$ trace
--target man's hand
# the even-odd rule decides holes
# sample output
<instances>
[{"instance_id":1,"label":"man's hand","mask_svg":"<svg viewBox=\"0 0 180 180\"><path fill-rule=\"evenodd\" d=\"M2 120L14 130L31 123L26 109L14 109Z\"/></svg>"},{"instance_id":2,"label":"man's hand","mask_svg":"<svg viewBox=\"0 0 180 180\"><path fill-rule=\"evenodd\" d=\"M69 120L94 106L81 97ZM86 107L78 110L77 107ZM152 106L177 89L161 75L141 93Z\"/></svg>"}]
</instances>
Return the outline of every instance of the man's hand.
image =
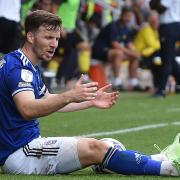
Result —
<instances>
[{"instance_id":1,"label":"man's hand","mask_svg":"<svg viewBox=\"0 0 180 180\"><path fill-rule=\"evenodd\" d=\"M96 92L97 94L96 98L92 100L92 105L95 107L104 109L106 108L110 108L116 103L119 93L120 92L107 92L105 91L113 85L109 84L101 88Z\"/></svg>"},{"instance_id":2,"label":"man's hand","mask_svg":"<svg viewBox=\"0 0 180 180\"><path fill-rule=\"evenodd\" d=\"M84 84L83 82L84 78L82 74L80 78L77 82L75 86L71 91L70 89L70 93L72 100L72 102L80 102L92 100L96 98L97 94L97 91L98 87L97 89L98 83L96 82L92 82Z\"/></svg>"}]
</instances>

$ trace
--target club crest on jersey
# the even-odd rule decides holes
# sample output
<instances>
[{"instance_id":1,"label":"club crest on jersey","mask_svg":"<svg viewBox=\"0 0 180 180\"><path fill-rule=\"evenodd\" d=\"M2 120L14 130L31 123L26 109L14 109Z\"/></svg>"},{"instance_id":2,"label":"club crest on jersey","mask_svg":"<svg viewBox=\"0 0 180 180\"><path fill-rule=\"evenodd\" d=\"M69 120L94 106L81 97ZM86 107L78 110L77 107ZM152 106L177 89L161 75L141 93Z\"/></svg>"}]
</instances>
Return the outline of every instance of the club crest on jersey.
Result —
<instances>
[{"instance_id":1,"label":"club crest on jersey","mask_svg":"<svg viewBox=\"0 0 180 180\"><path fill-rule=\"evenodd\" d=\"M6 62L3 58L1 61L0 59L0 68L2 68Z\"/></svg>"},{"instance_id":2,"label":"club crest on jersey","mask_svg":"<svg viewBox=\"0 0 180 180\"><path fill-rule=\"evenodd\" d=\"M21 72L21 77L23 81L30 83L33 81L33 73L30 71L26 69L22 69Z\"/></svg>"}]
</instances>

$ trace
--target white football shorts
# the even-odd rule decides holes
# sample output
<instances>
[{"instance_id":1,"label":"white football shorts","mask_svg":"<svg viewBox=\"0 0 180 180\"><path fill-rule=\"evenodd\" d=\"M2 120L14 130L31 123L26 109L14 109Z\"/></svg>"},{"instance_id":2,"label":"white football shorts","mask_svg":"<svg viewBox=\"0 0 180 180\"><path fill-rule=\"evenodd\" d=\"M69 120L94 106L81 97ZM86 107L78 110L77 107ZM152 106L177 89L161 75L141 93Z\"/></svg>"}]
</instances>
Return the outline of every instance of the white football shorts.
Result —
<instances>
[{"instance_id":1,"label":"white football shorts","mask_svg":"<svg viewBox=\"0 0 180 180\"><path fill-rule=\"evenodd\" d=\"M53 174L60 174L69 173L79 169L82 167L79 161L77 149L77 139L72 137L52 137L44 138L38 137L40 138L35 139L31 142L25 146L19 149L9 156L5 162L5 163L2 168L2 169L5 173L16 174L40 174L44 175Z\"/></svg>"}]
</instances>

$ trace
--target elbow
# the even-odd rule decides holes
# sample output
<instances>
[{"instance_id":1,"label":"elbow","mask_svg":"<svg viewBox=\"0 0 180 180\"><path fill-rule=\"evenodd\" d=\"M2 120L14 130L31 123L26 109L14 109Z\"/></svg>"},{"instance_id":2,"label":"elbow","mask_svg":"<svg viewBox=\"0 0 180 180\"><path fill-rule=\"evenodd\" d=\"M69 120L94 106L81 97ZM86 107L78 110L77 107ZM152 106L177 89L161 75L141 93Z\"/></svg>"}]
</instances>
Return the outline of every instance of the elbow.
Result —
<instances>
[{"instance_id":1,"label":"elbow","mask_svg":"<svg viewBox=\"0 0 180 180\"><path fill-rule=\"evenodd\" d=\"M134 59L139 60L141 59L141 54L138 52L134 52L133 56L134 54Z\"/></svg>"},{"instance_id":2,"label":"elbow","mask_svg":"<svg viewBox=\"0 0 180 180\"><path fill-rule=\"evenodd\" d=\"M30 116L24 115L22 115L23 119L27 121L33 120L34 119Z\"/></svg>"},{"instance_id":3,"label":"elbow","mask_svg":"<svg viewBox=\"0 0 180 180\"><path fill-rule=\"evenodd\" d=\"M33 112L29 110L26 109L26 110L21 111L21 115L23 118L23 119L28 121L34 119L35 117Z\"/></svg>"},{"instance_id":4,"label":"elbow","mask_svg":"<svg viewBox=\"0 0 180 180\"><path fill-rule=\"evenodd\" d=\"M29 121L34 119L34 117L30 115L26 114L21 114L24 120L25 120Z\"/></svg>"}]
</instances>

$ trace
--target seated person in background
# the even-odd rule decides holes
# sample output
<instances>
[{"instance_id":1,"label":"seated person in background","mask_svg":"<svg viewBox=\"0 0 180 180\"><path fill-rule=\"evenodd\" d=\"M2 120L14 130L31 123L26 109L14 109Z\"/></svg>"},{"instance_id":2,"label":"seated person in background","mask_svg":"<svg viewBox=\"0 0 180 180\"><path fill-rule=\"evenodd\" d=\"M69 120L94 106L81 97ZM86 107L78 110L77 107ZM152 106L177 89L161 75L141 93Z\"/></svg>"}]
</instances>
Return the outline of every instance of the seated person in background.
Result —
<instances>
[{"instance_id":1,"label":"seated person in background","mask_svg":"<svg viewBox=\"0 0 180 180\"><path fill-rule=\"evenodd\" d=\"M117 90L122 90L124 89L122 85L122 79L120 75L120 70L121 64L123 60L128 60L130 61L130 65L129 69L130 77L129 86L131 90L134 90L139 89L139 82L137 78L137 69L139 65L139 54L135 49L134 45L132 41L132 32L128 27L128 23L130 22L133 15L133 10L129 7L125 6L122 10L122 12L120 17L121 18L116 21L114 21L109 24L102 29L96 39L92 48L92 58L103 62L110 62L111 64L114 78L112 84L113 84L113 88Z\"/></svg>"},{"instance_id":2,"label":"seated person in background","mask_svg":"<svg viewBox=\"0 0 180 180\"><path fill-rule=\"evenodd\" d=\"M159 81L159 73L161 64L161 60L159 56L160 44L159 36L158 32L159 24L159 19L158 15L155 11L151 11L148 17L148 22L145 24L144 24L135 37L134 43L136 48L139 52L141 55L142 60L141 63L143 67L150 68L152 72L153 76L153 84L156 89Z\"/></svg>"}]
</instances>

